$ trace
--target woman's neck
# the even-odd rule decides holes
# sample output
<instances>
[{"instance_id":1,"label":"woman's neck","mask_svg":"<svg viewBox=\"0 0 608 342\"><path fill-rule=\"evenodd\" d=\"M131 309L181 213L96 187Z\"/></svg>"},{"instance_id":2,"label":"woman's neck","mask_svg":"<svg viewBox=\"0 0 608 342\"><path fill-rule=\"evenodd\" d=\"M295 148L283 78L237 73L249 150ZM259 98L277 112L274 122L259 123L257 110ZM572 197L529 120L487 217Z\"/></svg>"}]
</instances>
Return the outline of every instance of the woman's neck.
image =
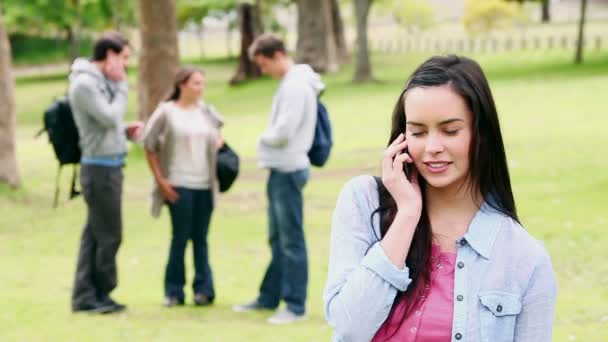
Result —
<instances>
[{"instance_id":1,"label":"woman's neck","mask_svg":"<svg viewBox=\"0 0 608 342\"><path fill-rule=\"evenodd\" d=\"M455 241L466 233L473 218L479 209L482 202L482 197L480 193L471 191L471 187L467 184L442 188L434 188L427 185L425 196L426 206L435 243L440 244L442 250L447 251L455 251Z\"/></svg>"},{"instance_id":2,"label":"woman's neck","mask_svg":"<svg viewBox=\"0 0 608 342\"><path fill-rule=\"evenodd\" d=\"M197 107L198 105L199 100L197 99L190 99L182 96L175 101L175 104L179 107L183 109L191 109Z\"/></svg>"}]
</instances>

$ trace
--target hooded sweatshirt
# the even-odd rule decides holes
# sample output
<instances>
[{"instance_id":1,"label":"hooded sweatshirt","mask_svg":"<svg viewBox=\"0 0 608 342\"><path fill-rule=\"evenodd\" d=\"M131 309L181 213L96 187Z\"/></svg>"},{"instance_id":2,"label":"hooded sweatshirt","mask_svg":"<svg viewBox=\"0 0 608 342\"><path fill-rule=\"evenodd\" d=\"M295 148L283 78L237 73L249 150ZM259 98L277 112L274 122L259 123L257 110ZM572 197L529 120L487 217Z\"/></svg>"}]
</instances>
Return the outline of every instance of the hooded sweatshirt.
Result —
<instances>
[{"instance_id":1,"label":"hooded sweatshirt","mask_svg":"<svg viewBox=\"0 0 608 342\"><path fill-rule=\"evenodd\" d=\"M307 154L312 145L317 117L317 97L325 87L320 77L308 64L296 64L291 67L280 82L272 102L269 125L258 141L257 151L259 167L274 169L284 172L291 172L307 168L311 165Z\"/></svg>"},{"instance_id":2,"label":"hooded sweatshirt","mask_svg":"<svg viewBox=\"0 0 608 342\"><path fill-rule=\"evenodd\" d=\"M80 145L83 160L99 158L121 158L126 152L126 137L123 119L127 109L127 102L128 86L126 81L114 82L106 78L98 68L87 59L81 58L75 60L71 68L69 94L69 100L80 137Z\"/></svg>"}]
</instances>

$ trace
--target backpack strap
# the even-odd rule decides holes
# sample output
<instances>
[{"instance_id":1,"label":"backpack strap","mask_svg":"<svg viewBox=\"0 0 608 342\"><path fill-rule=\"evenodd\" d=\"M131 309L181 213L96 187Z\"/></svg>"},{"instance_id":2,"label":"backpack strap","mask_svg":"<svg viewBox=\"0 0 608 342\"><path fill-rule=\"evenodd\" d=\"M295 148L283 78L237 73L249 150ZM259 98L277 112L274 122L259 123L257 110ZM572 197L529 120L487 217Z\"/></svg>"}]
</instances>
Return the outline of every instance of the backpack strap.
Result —
<instances>
[{"instance_id":1,"label":"backpack strap","mask_svg":"<svg viewBox=\"0 0 608 342\"><path fill-rule=\"evenodd\" d=\"M58 204L58 200L60 191L59 186L60 181L60 177L62 166L63 165L59 164L56 175L55 188L54 198L53 203L53 208L57 208Z\"/></svg>"},{"instance_id":2,"label":"backpack strap","mask_svg":"<svg viewBox=\"0 0 608 342\"><path fill-rule=\"evenodd\" d=\"M78 177L78 164L73 164L73 171L71 183L70 195L69 199L73 199L82 193L76 189L76 180ZM60 181L61 177L60 176L63 165L59 164L57 171L55 183L55 188L53 204L53 208L58 208L58 203L60 192Z\"/></svg>"},{"instance_id":3,"label":"backpack strap","mask_svg":"<svg viewBox=\"0 0 608 342\"><path fill-rule=\"evenodd\" d=\"M76 189L76 180L78 177L78 164L73 164L73 173L72 177L70 195L70 199L72 199L76 197L82 193Z\"/></svg>"},{"instance_id":4,"label":"backpack strap","mask_svg":"<svg viewBox=\"0 0 608 342\"><path fill-rule=\"evenodd\" d=\"M39 138L39 136L41 136L46 130L45 126L44 128L43 126L34 136L34 138Z\"/></svg>"}]
</instances>

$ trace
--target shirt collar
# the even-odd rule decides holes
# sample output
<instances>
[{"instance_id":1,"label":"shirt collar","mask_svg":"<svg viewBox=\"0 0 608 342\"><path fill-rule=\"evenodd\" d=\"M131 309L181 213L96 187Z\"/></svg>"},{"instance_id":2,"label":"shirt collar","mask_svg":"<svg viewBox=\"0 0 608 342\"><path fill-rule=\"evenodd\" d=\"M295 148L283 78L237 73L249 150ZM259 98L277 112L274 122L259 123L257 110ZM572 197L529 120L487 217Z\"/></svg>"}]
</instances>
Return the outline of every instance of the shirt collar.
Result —
<instances>
[{"instance_id":1,"label":"shirt collar","mask_svg":"<svg viewBox=\"0 0 608 342\"><path fill-rule=\"evenodd\" d=\"M490 206L486 200L482 205L474 217L466 234L460 239L456 241L462 245L468 243L475 251L486 259L490 259L492 248L499 230L501 221L501 219L505 216Z\"/></svg>"}]
</instances>

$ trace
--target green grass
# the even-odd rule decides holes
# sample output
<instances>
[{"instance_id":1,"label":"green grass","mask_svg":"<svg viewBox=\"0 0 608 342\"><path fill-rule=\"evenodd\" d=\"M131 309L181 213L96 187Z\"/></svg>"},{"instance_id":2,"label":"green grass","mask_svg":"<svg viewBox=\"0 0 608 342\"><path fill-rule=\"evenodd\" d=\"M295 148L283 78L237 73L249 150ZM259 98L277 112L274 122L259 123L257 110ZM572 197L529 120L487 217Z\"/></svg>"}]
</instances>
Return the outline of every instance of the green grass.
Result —
<instances>
[{"instance_id":1,"label":"green grass","mask_svg":"<svg viewBox=\"0 0 608 342\"><path fill-rule=\"evenodd\" d=\"M114 297L130 305L125 314L103 317L70 314L69 301L79 237L86 210L81 200L63 201L59 209L51 209L56 165L46 138L32 138L41 121L41 113L53 96L65 90L65 78L19 80L17 85L19 165L24 184L17 192L0 186L0 304L0 341L98 341L115 340L142 341L327 341L332 332L324 321L321 295L326 277L330 218L339 188L353 175L378 172L380 157L388 135L390 113L398 93L412 69L426 57L422 55L397 56L374 56L375 72L381 83L360 86L351 84L352 67L325 78L329 87L324 97L332 116L336 141L333 157L326 169L315 169L306 191L306 231L310 257L309 320L289 327L269 327L264 321L269 314L234 314L230 306L254 298L269 258L266 236L265 197L265 172L255 168L254 141L264 127L276 82L266 79L233 88L226 84L236 67L233 60L202 61L209 80L206 98L228 118L224 136L243 156L243 173L232 192L222 197L213 218L210 236L211 258L218 297L214 308L198 309L190 306L169 310L162 308L162 281L170 234L168 216L155 220L149 217L147 201L151 177L139 147L132 146L127 168L124 195L124 241L119 254L120 281ZM482 56L478 59L487 73L498 105L520 217L529 232L546 243L558 276L559 288L554 341L608 341L608 278L607 249L608 211L606 205L608 190L608 162L605 158L608 137L601 129L607 126L608 55L589 55L586 65L572 66L570 55L520 53L501 56ZM62 179L63 199L68 188L69 174L65 169ZM133 92L129 117L134 117L136 96ZM187 264L190 277L192 272L189 250Z\"/></svg>"}]
</instances>

